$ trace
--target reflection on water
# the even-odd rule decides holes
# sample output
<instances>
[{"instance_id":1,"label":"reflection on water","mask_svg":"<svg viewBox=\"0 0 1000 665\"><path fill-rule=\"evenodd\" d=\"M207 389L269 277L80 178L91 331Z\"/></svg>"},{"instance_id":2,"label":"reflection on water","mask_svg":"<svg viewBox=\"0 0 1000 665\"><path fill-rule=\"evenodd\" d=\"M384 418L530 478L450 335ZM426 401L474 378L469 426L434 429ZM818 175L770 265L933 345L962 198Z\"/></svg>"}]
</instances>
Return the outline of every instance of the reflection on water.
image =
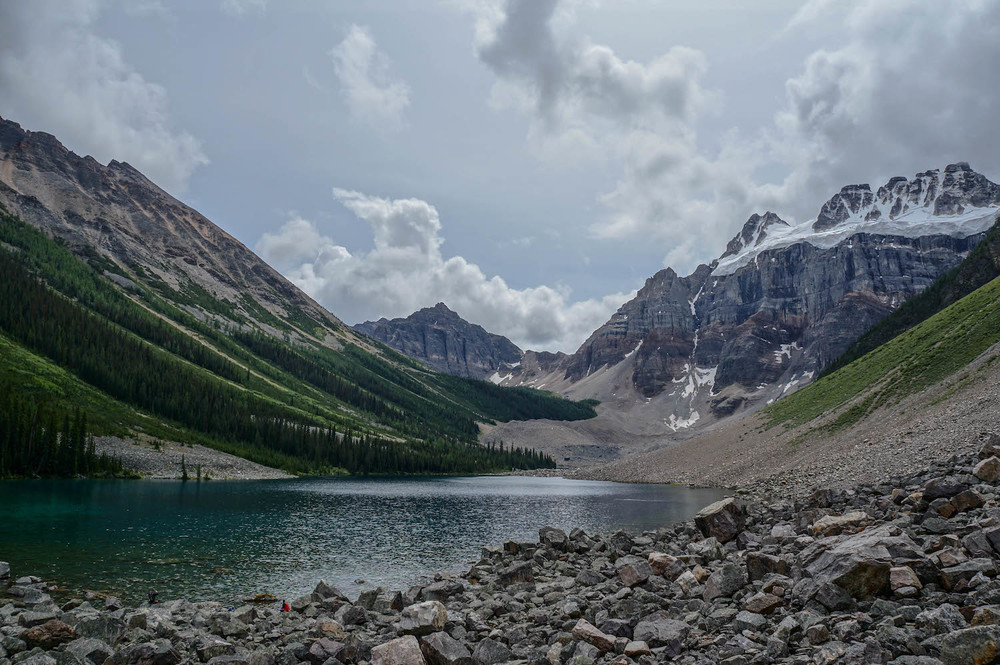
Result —
<instances>
[{"instance_id":1,"label":"reflection on water","mask_svg":"<svg viewBox=\"0 0 1000 665\"><path fill-rule=\"evenodd\" d=\"M109 481L19 481L0 484L0 560L10 561L14 575L36 574L75 588L113 591L138 600L153 586L165 597L230 600L252 593L301 594L323 578L347 590L356 591L355 580L401 589L436 571L465 569L477 557L480 545L512 539L536 539L538 527L549 525L567 529L579 526L591 532L625 529L638 532L692 516L701 507L722 496L721 491L657 485L633 485L548 478L508 477L463 478L323 479L243 482Z\"/></svg>"}]
</instances>

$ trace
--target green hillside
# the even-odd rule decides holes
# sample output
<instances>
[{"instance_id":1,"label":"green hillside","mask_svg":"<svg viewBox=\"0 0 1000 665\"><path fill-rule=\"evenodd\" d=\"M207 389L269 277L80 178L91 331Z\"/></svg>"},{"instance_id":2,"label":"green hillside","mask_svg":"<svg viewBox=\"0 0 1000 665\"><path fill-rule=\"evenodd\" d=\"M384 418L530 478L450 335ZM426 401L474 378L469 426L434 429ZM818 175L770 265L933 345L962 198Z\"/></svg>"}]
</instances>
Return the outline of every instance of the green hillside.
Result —
<instances>
[{"instance_id":1,"label":"green hillside","mask_svg":"<svg viewBox=\"0 0 1000 665\"><path fill-rule=\"evenodd\" d=\"M928 288L909 299L887 317L860 336L845 352L822 371L820 376L825 376L847 365L904 332L989 282L1000 274L1000 220L998 220L982 240L960 264L940 277Z\"/></svg>"},{"instance_id":2,"label":"green hillside","mask_svg":"<svg viewBox=\"0 0 1000 665\"><path fill-rule=\"evenodd\" d=\"M834 431L854 424L881 406L891 404L943 380L963 368L1000 340L1000 276L869 353L763 410L771 425L784 424L791 427L802 425L822 415L832 413L850 403L835 419L823 426L823 430Z\"/></svg>"},{"instance_id":3,"label":"green hillside","mask_svg":"<svg viewBox=\"0 0 1000 665\"><path fill-rule=\"evenodd\" d=\"M232 307L191 285L179 291L147 277L138 265L128 271L85 247L85 261L42 233L0 209L0 406L13 394L62 411L85 409L91 433L126 435L134 432L182 442L196 442L295 472L322 472L341 467L355 473L394 472L474 472L555 465L551 460L528 450L501 450L477 445L478 423L530 418L581 419L595 416L592 404L569 402L539 391L502 389L490 384L434 374L384 346L369 350L356 343L344 343L336 350L319 342L325 334L320 323L293 311L284 321L265 311L253 317L284 333L281 338L235 312ZM210 316L194 317L192 303ZM108 280L107 274L119 275L120 288ZM315 330L315 334L289 334Z\"/></svg>"}]
</instances>

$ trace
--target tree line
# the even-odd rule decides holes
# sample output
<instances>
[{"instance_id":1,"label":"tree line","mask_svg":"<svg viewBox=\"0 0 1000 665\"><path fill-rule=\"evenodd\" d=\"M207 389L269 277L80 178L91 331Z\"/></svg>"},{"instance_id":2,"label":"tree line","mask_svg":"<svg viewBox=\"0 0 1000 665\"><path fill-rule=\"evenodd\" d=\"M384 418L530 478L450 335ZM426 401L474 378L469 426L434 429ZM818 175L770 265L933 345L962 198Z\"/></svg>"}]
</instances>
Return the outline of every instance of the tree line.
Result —
<instances>
[{"instance_id":1,"label":"tree line","mask_svg":"<svg viewBox=\"0 0 1000 665\"><path fill-rule=\"evenodd\" d=\"M86 413L78 409L72 415L55 407L17 395L8 384L0 383L0 478L24 477L118 477L127 475L119 459L104 453L98 454L93 436L88 434Z\"/></svg>"}]
</instances>

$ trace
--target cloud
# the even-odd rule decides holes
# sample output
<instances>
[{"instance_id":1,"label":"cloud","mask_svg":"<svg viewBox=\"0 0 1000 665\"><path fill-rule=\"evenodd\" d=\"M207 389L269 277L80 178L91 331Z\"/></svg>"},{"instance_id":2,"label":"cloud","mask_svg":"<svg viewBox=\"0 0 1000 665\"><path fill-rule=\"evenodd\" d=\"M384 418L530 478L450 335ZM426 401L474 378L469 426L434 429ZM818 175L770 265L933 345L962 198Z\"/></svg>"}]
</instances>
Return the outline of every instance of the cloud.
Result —
<instances>
[{"instance_id":1,"label":"cloud","mask_svg":"<svg viewBox=\"0 0 1000 665\"><path fill-rule=\"evenodd\" d=\"M738 141L712 157L701 152L694 126L700 117L717 109L722 95L701 85L708 66L704 53L679 45L644 63L620 58L611 47L565 36L556 27L571 24L575 3L560 3L556 0L509 0L500 5L477 5L476 47L478 58L498 76L491 96L494 106L518 110L529 117L528 143L542 158L575 163L587 157L619 165L618 183L598 198L605 212L589 229L596 238L628 238L637 236L670 248L669 260L679 269L693 268L696 256L722 247L733 221L748 205L747 181L751 166L744 158L750 151L736 148Z\"/></svg>"},{"instance_id":2,"label":"cloud","mask_svg":"<svg viewBox=\"0 0 1000 665\"><path fill-rule=\"evenodd\" d=\"M840 4L813 1L802 8L791 24L794 29L807 30L835 21L850 38L836 48L817 49L805 61L802 72L786 83L786 105L776 114L774 127L768 138L772 157L789 166L790 174L781 185L780 194L801 216L814 216L819 204L843 184L881 180L893 175L912 175L917 170L940 167L953 161L969 161L975 169L996 175L1000 170L1000 156L984 138L996 133L996 109L1000 104L1000 88L991 84L1000 63L1000 3L974 0L956 3L942 3L913 0L866 0Z\"/></svg>"},{"instance_id":3,"label":"cloud","mask_svg":"<svg viewBox=\"0 0 1000 665\"><path fill-rule=\"evenodd\" d=\"M543 159L573 163L585 158L602 160L618 169L617 183L597 197L606 213L589 228L595 238L638 239L665 247L664 263L683 271L717 255L751 212L774 209L788 219L812 218L825 200L846 183L881 180L962 160L989 172L1000 168L1000 154L990 150L982 138L995 133L995 110L1000 102L1000 88L989 84L1000 64L1000 3L983 0L949 3L920 0L813 0L799 9L778 38L813 30L825 44L806 57L801 70L786 82L786 102L775 107L773 121L762 127L731 128L709 151L699 139L699 121L724 102L721 94L702 85L709 59L699 51L675 45L644 64L620 58L611 48L572 36L573 14L580 3L572 0L469 1L455 5L476 14L476 55L497 76L491 99L496 108L515 110L528 116L527 144Z\"/></svg>"},{"instance_id":4,"label":"cloud","mask_svg":"<svg viewBox=\"0 0 1000 665\"><path fill-rule=\"evenodd\" d=\"M353 24L344 40L330 51L330 56L333 60L337 77L349 109L354 118L377 129L397 129L401 126L403 114L410 103L410 90L407 84L392 77L389 72L389 59L378 47L369 28Z\"/></svg>"},{"instance_id":5,"label":"cloud","mask_svg":"<svg viewBox=\"0 0 1000 665\"><path fill-rule=\"evenodd\" d=\"M420 199L387 199L335 188L334 197L373 230L374 250L353 253L321 233L313 222L295 216L274 233L264 234L256 246L257 253L342 319L352 322L388 317L406 316L416 310L442 301L470 321L509 338L523 348L573 351L632 294L615 294L603 298L572 302L568 290L542 286L515 290L498 276L487 277L478 266L459 256L446 258L441 254L442 228L437 209Z\"/></svg>"},{"instance_id":6,"label":"cloud","mask_svg":"<svg viewBox=\"0 0 1000 665\"><path fill-rule=\"evenodd\" d=\"M163 87L147 81L127 63L118 44L94 33L94 26L102 7L96 0L42 0L0 4L0 113L29 127L54 133L75 151L89 153L104 162L114 159L130 162L167 190L181 192L196 167L208 163L199 141L187 132L174 130L169 120L167 93Z\"/></svg>"}]
</instances>

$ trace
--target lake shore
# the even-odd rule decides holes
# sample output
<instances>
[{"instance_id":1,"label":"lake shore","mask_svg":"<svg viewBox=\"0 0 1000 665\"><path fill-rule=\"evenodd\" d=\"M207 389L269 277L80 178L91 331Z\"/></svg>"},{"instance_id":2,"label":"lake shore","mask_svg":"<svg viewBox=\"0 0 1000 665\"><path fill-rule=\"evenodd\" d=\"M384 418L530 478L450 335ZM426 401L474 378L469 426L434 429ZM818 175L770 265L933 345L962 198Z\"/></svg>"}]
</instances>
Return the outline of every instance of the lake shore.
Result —
<instances>
[{"instance_id":1,"label":"lake shore","mask_svg":"<svg viewBox=\"0 0 1000 665\"><path fill-rule=\"evenodd\" d=\"M126 607L113 598L81 597L57 605L41 580L19 577L0 603L0 662L35 665L178 665L185 662L218 665L496 665L513 662L547 665L651 665L658 662L750 664L754 663L931 665L991 662L1000 641L1000 558L999 449L988 447L979 454L958 457L873 485L821 490L790 500L750 493L713 503L692 520L631 536L623 531L601 535L542 528L536 540L483 547L478 560L462 575L439 575L435 581L397 591L372 589L351 600L325 582L290 603L292 611L282 613L274 602L229 608L219 603L174 600L152 607Z\"/></svg>"}]
</instances>

